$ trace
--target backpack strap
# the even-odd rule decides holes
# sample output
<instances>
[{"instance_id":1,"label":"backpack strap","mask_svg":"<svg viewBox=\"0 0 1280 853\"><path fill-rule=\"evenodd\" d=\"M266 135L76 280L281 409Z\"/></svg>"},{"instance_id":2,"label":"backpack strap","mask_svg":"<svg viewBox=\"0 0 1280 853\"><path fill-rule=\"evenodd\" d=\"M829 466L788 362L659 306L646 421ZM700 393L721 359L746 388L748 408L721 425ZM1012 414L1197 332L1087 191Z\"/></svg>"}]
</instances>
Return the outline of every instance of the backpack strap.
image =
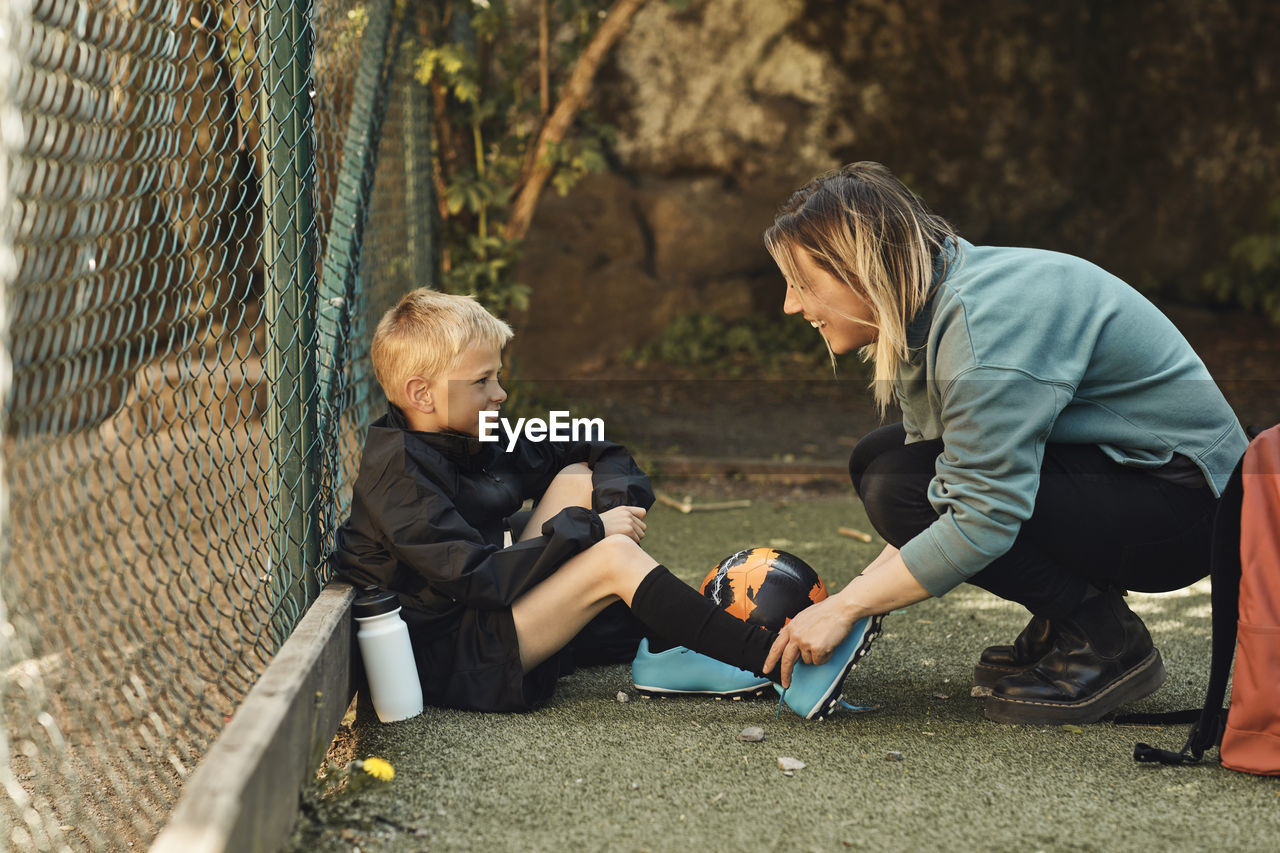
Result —
<instances>
[{"instance_id":1,"label":"backpack strap","mask_svg":"<svg viewBox=\"0 0 1280 853\"><path fill-rule=\"evenodd\" d=\"M1235 467L1223 491L1215 511L1211 550L1212 655L1209 682L1204 705L1181 752L1162 750L1143 743L1136 743L1133 756L1136 761L1177 765L1198 763L1205 751L1220 743L1226 719L1226 710L1223 705L1236 646L1241 574L1240 544L1241 538L1241 513L1243 500L1242 459Z\"/></svg>"}]
</instances>

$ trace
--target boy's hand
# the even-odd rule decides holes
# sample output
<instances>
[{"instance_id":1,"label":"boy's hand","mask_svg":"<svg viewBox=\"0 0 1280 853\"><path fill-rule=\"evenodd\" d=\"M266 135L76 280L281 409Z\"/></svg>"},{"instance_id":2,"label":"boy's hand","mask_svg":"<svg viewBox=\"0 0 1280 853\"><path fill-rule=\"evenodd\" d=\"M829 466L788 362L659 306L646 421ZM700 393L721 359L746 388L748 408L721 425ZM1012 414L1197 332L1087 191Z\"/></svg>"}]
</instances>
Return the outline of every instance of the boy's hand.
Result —
<instances>
[{"instance_id":1,"label":"boy's hand","mask_svg":"<svg viewBox=\"0 0 1280 853\"><path fill-rule=\"evenodd\" d=\"M605 535L622 534L632 539L638 543L645 535L646 526L642 519L646 516L646 510L640 507L630 506L619 506L599 514L604 526Z\"/></svg>"}]
</instances>

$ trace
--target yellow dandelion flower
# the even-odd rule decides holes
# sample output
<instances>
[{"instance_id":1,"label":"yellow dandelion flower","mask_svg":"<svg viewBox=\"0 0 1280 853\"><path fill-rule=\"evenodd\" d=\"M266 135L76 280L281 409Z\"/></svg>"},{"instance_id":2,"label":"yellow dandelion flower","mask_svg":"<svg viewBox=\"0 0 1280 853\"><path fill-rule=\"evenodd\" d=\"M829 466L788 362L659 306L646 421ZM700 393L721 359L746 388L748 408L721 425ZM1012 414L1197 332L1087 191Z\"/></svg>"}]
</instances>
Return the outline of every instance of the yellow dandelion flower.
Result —
<instances>
[{"instance_id":1,"label":"yellow dandelion flower","mask_svg":"<svg viewBox=\"0 0 1280 853\"><path fill-rule=\"evenodd\" d=\"M390 781L394 778L395 772L391 763L382 758L374 757L364 759L361 763L361 769L370 776L380 781Z\"/></svg>"}]
</instances>

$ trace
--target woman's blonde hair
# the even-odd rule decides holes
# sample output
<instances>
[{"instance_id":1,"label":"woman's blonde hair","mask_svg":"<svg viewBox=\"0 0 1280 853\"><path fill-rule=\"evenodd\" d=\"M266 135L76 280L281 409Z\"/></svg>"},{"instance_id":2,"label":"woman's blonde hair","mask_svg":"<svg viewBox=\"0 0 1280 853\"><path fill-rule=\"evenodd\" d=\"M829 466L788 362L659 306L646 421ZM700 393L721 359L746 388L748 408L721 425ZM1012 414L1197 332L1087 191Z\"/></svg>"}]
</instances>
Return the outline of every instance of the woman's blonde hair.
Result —
<instances>
[{"instance_id":1,"label":"woman's blonde hair","mask_svg":"<svg viewBox=\"0 0 1280 853\"><path fill-rule=\"evenodd\" d=\"M452 295L420 287L403 296L395 307L386 312L379 323L373 337L371 355L375 375L389 401L402 407L407 401L403 399L405 383L413 376L434 380L444 377L456 366L467 349L478 343L501 350L514 334L509 325L491 314L470 296Z\"/></svg>"},{"instance_id":2,"label":"woman's blonde hair","mask_svg":"<svg viewBox=\"0 0 1280 853\"><path fill-rule=\"evenodd\" d=\"M906 328L928 299L936 276L945 275L950 251L958 251L958 238L949 223L930 212L923 202L883 165L873 162L858 162L818 177L789 197L764 235L766 247L786 277L797 284L807 285L796 264L796 252L805 252L818 266L854 291L868 306L878 333L876 341L861 349L861 357L874 363L873 394L882 416L894 397L893 386L900 361L908 357Z\"/></svg>"}]
</instances>

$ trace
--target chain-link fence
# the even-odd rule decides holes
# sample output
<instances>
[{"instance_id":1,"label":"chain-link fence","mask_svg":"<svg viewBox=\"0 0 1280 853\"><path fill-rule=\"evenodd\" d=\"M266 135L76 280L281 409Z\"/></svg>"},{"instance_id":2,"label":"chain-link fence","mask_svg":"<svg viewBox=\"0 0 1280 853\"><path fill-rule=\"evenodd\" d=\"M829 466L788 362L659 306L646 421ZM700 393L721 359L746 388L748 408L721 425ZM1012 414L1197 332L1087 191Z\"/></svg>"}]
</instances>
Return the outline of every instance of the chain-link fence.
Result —
<instances>
[{"instance_id":1,"label":"chain-link fence","mask_svg":"<svg viewBox=\"0 0 1280 853\"><path fill-rule=\"evenodd\" d=\"M0 847L19 849L141 849L163 825L187 776L318 591L333 530L346 513L360 434L380 400L367 363L369 324L399 293L430 278L430 153L424 150L427 92L412 79L412 40L419 38L416 3L375 0L4 0L0 12L0 386L5 394L0 485L0 659L4 728L0 742Z\"/></svg>"}]
</instances>

